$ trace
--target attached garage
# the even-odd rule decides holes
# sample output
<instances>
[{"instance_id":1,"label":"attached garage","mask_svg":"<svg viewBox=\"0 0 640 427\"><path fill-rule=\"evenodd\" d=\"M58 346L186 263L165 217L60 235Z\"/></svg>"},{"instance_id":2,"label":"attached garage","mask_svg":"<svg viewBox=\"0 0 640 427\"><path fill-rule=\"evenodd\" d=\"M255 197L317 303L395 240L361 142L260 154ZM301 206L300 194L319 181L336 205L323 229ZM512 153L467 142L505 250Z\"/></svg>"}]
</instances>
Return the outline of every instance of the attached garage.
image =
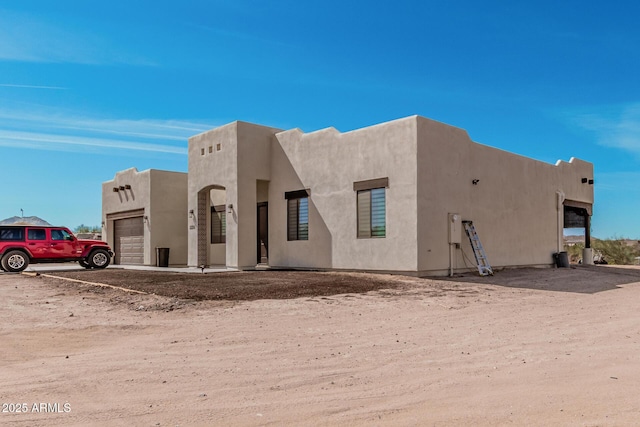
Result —
<instances>
[{"instance_id":1,"label":"attached garage","mask_svg":"<svg viewBox=\"0 0 640 427\"><path fill-rule=\"evenodd\" d=\"M113 180L102 183L102 215L103 235L115 252L113 263L123 265L143 265L152 266L157 265L156 248L169 248L169 266L183 266L187 264L187 227L189 223L188 198L188 182L187 173L162 171L152 169L140 172L132 168L117 173Z\"/></svg>"},{"instance_id":2,"label":"attached garage","mask_svg":"<svg viewBox=\"0 0 640 427\"><path fill-rule=\"evenodd\" d=\"M112 217L113 223L114 243L113 247L115 253L114 264L127 265L140 265L144 264L144 224L142 212L139 215L117 219Z\"/></svg>"}]
</instances>

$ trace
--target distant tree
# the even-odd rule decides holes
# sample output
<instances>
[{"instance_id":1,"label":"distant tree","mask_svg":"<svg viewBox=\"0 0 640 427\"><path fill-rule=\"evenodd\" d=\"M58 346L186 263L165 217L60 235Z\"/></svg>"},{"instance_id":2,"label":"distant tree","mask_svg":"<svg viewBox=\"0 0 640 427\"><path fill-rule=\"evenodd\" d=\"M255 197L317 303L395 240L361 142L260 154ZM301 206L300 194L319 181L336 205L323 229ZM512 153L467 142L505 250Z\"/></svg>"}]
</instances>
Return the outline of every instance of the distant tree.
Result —
<instances>
[{"instance_id":1,"label":"distant tree","mask_svg":"<svg viewBox=\"0 0 640 427\"><path fill-rule=\"evenodd\" d=\"M74 230L75 233L98 233L102 231L101 227L95 226L87 226L83 224L78 225Z\"/></svg>"}]
</instances>

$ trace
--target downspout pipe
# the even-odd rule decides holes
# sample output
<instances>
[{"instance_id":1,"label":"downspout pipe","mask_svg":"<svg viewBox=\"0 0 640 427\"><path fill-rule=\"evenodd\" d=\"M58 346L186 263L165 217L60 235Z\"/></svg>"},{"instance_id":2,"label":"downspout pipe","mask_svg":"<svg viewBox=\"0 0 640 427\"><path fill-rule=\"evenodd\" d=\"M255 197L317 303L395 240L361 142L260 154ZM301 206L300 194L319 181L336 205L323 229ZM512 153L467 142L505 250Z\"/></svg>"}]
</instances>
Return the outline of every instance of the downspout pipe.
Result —
<instances>
[{"instance_id":1,"label":"downspout pipe","mask_svg":"<svg viewBox=\"0 0 640 427\"><path fill-rule=\"evenodd\" d=\"M449 277L453 277L453 257L454 245L453 243L449 243Z\"/></svg>"},{"instance_id":2,"label":"downspout pipe","mask_svg":"<svg viewBox=\"0 0 640 427\"><path fill-rule=\"evenodd\" d=\"M561 252L563 248L563 240L564 218L564 206L565 194L561 191L556 191L557 201L557 253Z\"/></svg>"}]
</instances>

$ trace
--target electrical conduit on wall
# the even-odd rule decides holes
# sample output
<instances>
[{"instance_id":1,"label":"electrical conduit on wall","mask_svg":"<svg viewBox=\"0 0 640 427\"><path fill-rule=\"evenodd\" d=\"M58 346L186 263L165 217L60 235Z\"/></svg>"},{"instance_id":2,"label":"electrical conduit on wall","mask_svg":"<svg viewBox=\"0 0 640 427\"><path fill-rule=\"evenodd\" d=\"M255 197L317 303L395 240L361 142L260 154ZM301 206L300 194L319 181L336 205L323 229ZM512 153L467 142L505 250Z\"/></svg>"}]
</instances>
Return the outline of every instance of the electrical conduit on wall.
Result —
<instances>
[{"instance_id":1,"label":"electrical conduit on wall","mask_svg":"<svg viewBox=\"0 0 640 427\"><path fill-rule=\"evenodd\" d=\"M564 206L565 194L561 191L556 191L557 199L557 253L561 252L563 248L563 239L564 217Z\"/></svg>"}]
</instances>

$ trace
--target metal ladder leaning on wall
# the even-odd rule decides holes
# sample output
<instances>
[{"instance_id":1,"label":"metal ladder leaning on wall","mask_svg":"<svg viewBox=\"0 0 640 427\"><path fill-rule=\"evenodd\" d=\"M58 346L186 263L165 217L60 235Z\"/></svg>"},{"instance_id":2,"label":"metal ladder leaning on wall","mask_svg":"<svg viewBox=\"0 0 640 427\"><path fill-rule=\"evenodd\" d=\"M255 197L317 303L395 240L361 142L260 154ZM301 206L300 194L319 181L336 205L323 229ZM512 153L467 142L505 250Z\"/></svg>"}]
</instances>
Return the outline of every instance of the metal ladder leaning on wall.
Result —
<instances>
[{"instance_id":1,"label":"metal ladder leaning on wall","mask_svg":"<svg viewBox=\"0 0 640 427\"><path fill-rule=\"evenodd\" d=\"M487 259L486 254L481 243L472 221L462 221L466 233L470 241L471 247L472 247L477 264L478 271L481 276L493 275L492 269Z\"/></svg>"}]
</instances>

